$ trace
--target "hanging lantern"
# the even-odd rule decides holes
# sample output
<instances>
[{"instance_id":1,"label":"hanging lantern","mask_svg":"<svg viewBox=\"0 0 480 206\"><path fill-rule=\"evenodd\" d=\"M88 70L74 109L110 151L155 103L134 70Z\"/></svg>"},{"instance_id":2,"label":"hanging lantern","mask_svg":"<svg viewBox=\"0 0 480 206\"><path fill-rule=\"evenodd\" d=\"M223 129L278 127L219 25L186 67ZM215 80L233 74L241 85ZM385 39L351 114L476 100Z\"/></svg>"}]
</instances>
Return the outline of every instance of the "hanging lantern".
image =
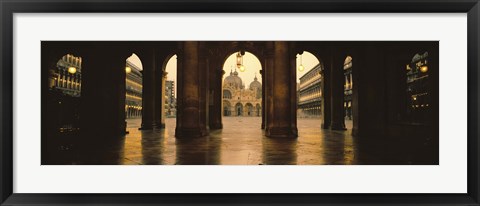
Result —
<instances>
[{"instance_id":1,"label":"hanging lantern","mask_svg":"<svg viewBox=\"0 0 480 206\"><path fill-rule=\"evenodd\" d=\"M236 62L237 68L241 71L239 72L244 72L245 70L245 66L243 64L243 57L240 51L239 51L236 56Z\"/></svg>"},{"instance_id":2,"label":"hanging lantern","mask_svg":"<svg viewBox=\"0 0 480 206\"><path fill-rule=\"evenodd\" d=\"M300 71L300 72L304 71L305 68L304 67L302 61L302 55L300 55L300 65L298 67L298 71Z\"/></svg>"},{"instance_id":3,"label":"hanging lantern","mask_svg":"<svg viewBox=\"0 0 480 206\"><path fill-rule=\"evenodd\" d=\"M236 62L237 68L241 68L240 67L242 64L242 57L240 52L238 52L236 56Z\"/></svg>"},{"instance_id":4,"label":"hanging lantern","mask_svg":"<svg viewBox=\"0 0 480 206\"><path fill-rule=\"evenodd\" d=\"M127 74L131 72L131 69L128 65L125 69L125 70Z\"/></svg>"},{"instance_id":5,"label":"hanging lantern","mask_svg":"<svg viewBox=\"0 0 480 206\"><path fill-rule=\"evenodd\" d=\"M76 68L74 67L69 67L68 70L69 73L74 74L76 73Z\"/></svg>"}]
</instances>

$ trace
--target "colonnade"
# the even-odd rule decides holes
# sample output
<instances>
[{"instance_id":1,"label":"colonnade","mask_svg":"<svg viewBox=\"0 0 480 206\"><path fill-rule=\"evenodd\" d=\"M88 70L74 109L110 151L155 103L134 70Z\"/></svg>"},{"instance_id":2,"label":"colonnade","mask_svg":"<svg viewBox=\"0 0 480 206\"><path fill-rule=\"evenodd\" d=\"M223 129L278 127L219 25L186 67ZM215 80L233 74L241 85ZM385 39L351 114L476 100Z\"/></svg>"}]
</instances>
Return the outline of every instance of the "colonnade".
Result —
<instances>
[{"instance_id":1,"label":"colonnade","mask_svg":"<svg viewBox=\"0 0 480 206\"><path fill-rule=\"evenodd\" d=\"M142 60L143 68L142 131L165 127L165 119L162 92L165 86L165 68L167 60L173 55L177 54L177 113L175 137L198 137L207 135L211 129L222 129L222 77L224 73L221 65L230 54L240 51L248 51L256 55L262 62L262 123L259 128L265 129L265 136L280 138L297 136L296 55L304 50L313 53L324 65L321 84L322 92L322 129L345 130L344 90L345 80L343 69L345 57L349 55L355 58L355 69L352 73L352 81L356 83L352 94L353 134L358 135L383 134L394 131L388 119L396 115L391 106L398 107L399 98L387 93L387 87L394 89L402 85L392 83L401 72L396 73L390 71L402 71L395 69L420 49L435 53L435 44L428 42L422 44L355 42L294 42L278 41L256 42L209 42L188 41L180 42L42 42L42 69L48 70L62 55L69 53L83 58L82 89L82 132L120 134L125 131L125 59L134 53ZM41 73L48 80L48 71Z\"/></svg>"}]
</instances>

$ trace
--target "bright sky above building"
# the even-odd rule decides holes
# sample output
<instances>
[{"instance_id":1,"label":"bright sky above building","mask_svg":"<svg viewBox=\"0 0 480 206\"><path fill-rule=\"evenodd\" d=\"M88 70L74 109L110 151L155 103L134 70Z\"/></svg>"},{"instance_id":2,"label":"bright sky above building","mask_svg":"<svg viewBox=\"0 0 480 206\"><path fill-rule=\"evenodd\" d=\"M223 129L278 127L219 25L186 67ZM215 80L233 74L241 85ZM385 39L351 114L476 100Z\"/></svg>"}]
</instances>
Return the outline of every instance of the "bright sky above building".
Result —
<instances>
[{"instance_id":1,"label":"bright sky above building","mask_svg":"<svg viewBox=\"0 0 480 206\"><path fill-rule=\"evenodd\" d=\"M300 60L300 55L297 55L296 65L297 69L296 67L297 84L298 83L300 82L300 78L318 64L319 64L319 60L312 54L308 52L304 51ZM298 69L301 62L305 68L301 73Z\"/></svg>"},{"instance_id":2,"label":"bright sky above building","mask_svg":"<svg viewBox=\"0 0 480 206\"><path fill-rule=\"evenodd\" d=\"M143 70L143 66L141 61L137 55L133 53L128 59L127 57L127 61L128 61L138 67L142 70Z\"/></svg>"}]
</instances>

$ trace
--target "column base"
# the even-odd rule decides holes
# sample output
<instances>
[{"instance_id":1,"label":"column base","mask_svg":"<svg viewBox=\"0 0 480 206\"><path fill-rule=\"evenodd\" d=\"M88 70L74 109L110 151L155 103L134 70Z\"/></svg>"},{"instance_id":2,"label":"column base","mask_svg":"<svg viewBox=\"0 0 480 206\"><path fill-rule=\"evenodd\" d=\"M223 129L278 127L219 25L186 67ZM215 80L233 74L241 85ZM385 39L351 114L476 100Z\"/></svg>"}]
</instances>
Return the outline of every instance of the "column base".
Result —
<instances>
[{"instance_id":1,"label":"column base","mask_svg":"<svg viewBox=\"0 0 480 206\"><path fill-rule=\"evenodd\" d=\"M214 130L219 129L223 129L223 124L221 123L215 123L211 125L210 124L210 129Z\"/></svg>"},{"instance_id":2,"label":"column base","mask_svg":"<svg viewBox=\"0 0 480 206\"><path fill-rule=\"evenodd\" d=\"M165 128L165 124L163 123L160 124L155 126L156 129L164 129Z\"/></svg>"},{"instance_id":3,"label":"column base","mask_svg":"<svg viewBox=\"0 0 480 206\"><path fill-rule=\"evenodd\" d=\"M199 128L178 128L178 126L175 130L175 137L180 138L188 138L203 137L208 135L208 134L207 130Z\"/></svg>"},{"instance_id":4,"label":"column base","mask_svg":"<svg viewBox=\"0 0 480 206\"><path fill-rule=\"evenodd\" d=\"M155 128L155 124L142 124L140 128L137 130L151 130Z\"/></svg>"},{"instance_id":5,"label":"column base","mask_svg":"<svg viewBox=\"0 0 480 206\"><path fill-rule=\"evenodd\" d=\"M330 125L328 124L322 123L321 126L322 129L330 129Z\"/></svg>"},{"instance_id":6,"label":"column base","mask_svg":"<svg viewBox=\"0 0 480 206\"><path fill-rule=\"evenodd\" d=\"M280 138L294 138L298 137L298 130L295 126L295 128L289 127L272 127L267 129L265 134L267 137Z\"/></svg>"},{"instance_id":7,"label":"column base","mask_svg":"<svg viewBox=\"0 0 480 206\"><path fill-rule=\"evenodd\" d=\"M332 123L330 127L331 130L339 130L343 131L341 130L346 130L345 124L343 123L344 124L340 123Z\"/></svg>"},{"instance_id":8,"label":"column base","mask_svg":"<svg viewBox=\"0 0 480 206\"><path fill-rule=\"evenodd\" d=\"M358 128L352 128L352 136L359 136L359 132Z\"/></svg>"}]
</instances>

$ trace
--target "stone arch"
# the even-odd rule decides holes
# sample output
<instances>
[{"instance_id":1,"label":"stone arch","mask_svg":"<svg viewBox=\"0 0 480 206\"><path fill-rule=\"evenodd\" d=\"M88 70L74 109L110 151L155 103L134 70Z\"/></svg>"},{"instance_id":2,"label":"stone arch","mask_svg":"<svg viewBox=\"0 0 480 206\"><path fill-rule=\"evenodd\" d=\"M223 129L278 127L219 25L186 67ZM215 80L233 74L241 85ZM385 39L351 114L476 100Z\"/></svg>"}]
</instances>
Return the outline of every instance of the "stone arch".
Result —
<instances>
[{"instance_id":1,"label":"stone arch","mask_svg":"<svg viewBox=\"0 0 480 206\"><path fill-rule=\"evenodd\" d=\"M245 116L253 116L254 114L254 109L253 105L249 102L245 104Z\"/></svg>"},{"instance_id":2,"label":"stone arch","mask_svg":"<svg viewBox=\"0 0 480 206\"><path fill-rule=\"evenodd\" d=\"M214 92L220 92L221 96L215 100L214 96L214 105L222 102L223 98L225 97L224 92L225 91L224 84L224 77L230 73L229 66L224 67L225 63L229 57L239 51L251 54L259 64L256 66L247 67L247 69L254 69L257 74L257 78L263 85L263 79L260 75L265 63L263 53L264 42L219 42L211 44L210 53L210 59L212 63L214 76L215 80L214 79L210 85L220 85L219 88L213 88ZM210 128L219 128L218 124L223 126L221 117L218 117L218 114L224 114L223 107L210 107L212 116L208 119L211 121ZM237 99L238 95L236 97L234 91L230 91L235 101L239 101L243 104L240 109L240 116L248 116L244 101ZM250 79L241 78L245 89L248 90L250 83L254 78ZM234 116L238 116L239 112L238 113L239 106L236 104L232 106L231 114ZM251 114L255 115L255 109L252 109ZM216 112L216 108L220 108L220 112ZM249 101L256 100L253 96ZM260 99L262 93L259 91Z\"/></svg>"},{"instance_id":3,"label":"stone arch","mask_svg":"<svg viewBox=\"0 0 480 206\"><path fill-rule=\"evenodd\" d=\"M262 112L261 110L262 110L261 106L258 102L255 107L255 113L256 111L255 116L261 116Z\"/></svg>"},{"instance_id":4,"label":"stone arch","mask_svg":"<svg viewBox=\"0 0 480 206\"><path fill-rule=\"evenodd\" d=\"M297 94L298 98L297 112L297 118L316 118L320 117L321 110L324 100L322 95L322 85L323 79L324 62L316 55L314 51L303 50L298 53L296 57L296 72L297 76L296 80L298 84Z\"/></svg>"},{"instance_id":5,"label":"stone arch","mask_svg":"<svg viewBox=\"0 0 480 206\"><path fill-rule=\"evenodd\" d=\"M238 42L234 42L224 43L222 45L223 47L219 55L222 63L226 61L229 56L239 51L252 53L256 58L260 60L264 58L264 54L263 50L264 44L260 42L240 42L236 41ZM263 67L264 69L265 64L261 61L260 61L262 69ZM254 45L256 44L261 44L263 45Z\"/></svg>"},{"instance_id":6,"label":"stone arch","mask_svg":"<svg viewBox=\"0 0 480 206\"><path fill-rule=\"evenodd\" d=\"M243 106L239 101L237 104L236 102L235 109L235 115L233 116L243 116L244 112Z\"/></svg>"},{"instance_id":7,"label":"stone arch","mask_svg":"<svg viewBox=\"0 0 480 206\"><path fill-rule=\"evenodd\" d=\"M223 100L223 105L222 103L223 111L223 116L232 116L232 107L230 102L229 101Z\"/></svg>"}]
</instances>

